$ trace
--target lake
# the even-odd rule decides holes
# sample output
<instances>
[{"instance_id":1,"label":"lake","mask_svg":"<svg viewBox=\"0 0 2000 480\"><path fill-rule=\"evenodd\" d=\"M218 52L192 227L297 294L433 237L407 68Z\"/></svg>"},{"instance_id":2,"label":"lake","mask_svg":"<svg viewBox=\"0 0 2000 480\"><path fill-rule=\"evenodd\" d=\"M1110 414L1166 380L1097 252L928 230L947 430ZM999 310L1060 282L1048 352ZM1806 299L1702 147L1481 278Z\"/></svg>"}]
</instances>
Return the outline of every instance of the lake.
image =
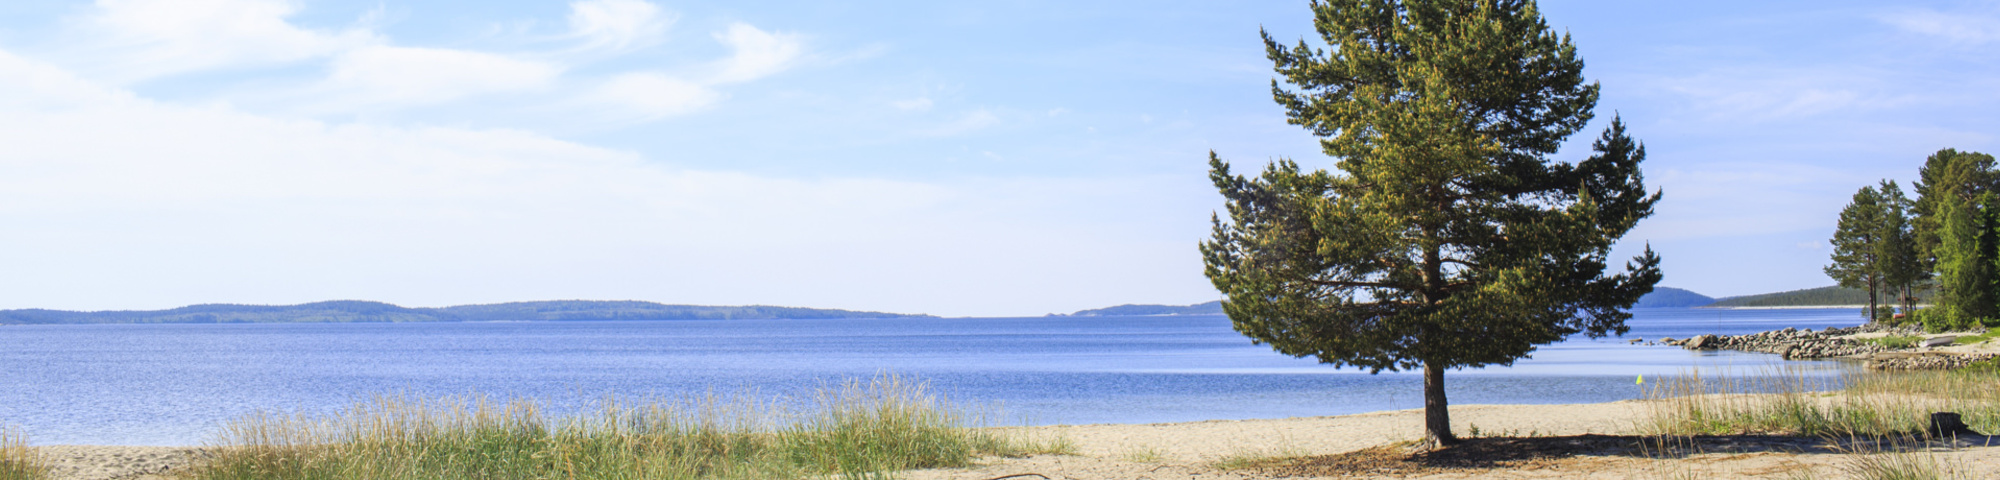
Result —
<instances>
[{"instance_id":1,"label":"lake","mask_svg":"<svg viewBox=\"0 0 2000 480\"><path fill-rule=\"evenodd\" d=\"M18 427L36 444L197 445L208 441L222 423L253 412L316 413L336 410L384 393L431 397L474 393L536 399L558 413L590 408L605 397L670 398L709 394L763 398L805 396L821 386L890 373L920 378L955 403L998 412L1002 424L1137 423L1332 415L1422 407L1421 374L1338 369L1276 353L1234 332L1225 316L1178 317L1045 317L1023 318L328 324L22 325L0 327L0 424ZM1855 308L1778 310L1638 309L1625 338L1574 339L1549 346L1510 367L1456 370L1446 375L1453 405L1587 403L1637 398L1636 376L1674 375L1691 369L1753 376L1781 363L1831 374L1847 367L1835 362L1783 362L1774 355L1689 351L1677 347L1630 345L1626 339L1857 325L1863 320Z\"/></svg>"}]
</instances>

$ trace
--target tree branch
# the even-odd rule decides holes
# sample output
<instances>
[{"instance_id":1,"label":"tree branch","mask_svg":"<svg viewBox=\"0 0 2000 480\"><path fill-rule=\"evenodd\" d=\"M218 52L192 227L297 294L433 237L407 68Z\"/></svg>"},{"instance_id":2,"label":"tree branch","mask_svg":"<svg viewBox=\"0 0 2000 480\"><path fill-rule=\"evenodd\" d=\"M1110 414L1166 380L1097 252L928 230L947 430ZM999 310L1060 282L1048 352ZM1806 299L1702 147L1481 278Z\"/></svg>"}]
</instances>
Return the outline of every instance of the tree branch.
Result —
<instances>
[{"instance_id":1,"label":"tree branch","mask_svg":"<svg viewBox=\"0 0 2000 480\"><path fill-rule=\"evenodd\" d=\"M1407 287L1399 284L1380 282L1361 282L1339 281L1313 280L1306 280L1307 282L1318 286L1341 287L1385 288L1407 289Z\"/></svg>"}]
</instances>

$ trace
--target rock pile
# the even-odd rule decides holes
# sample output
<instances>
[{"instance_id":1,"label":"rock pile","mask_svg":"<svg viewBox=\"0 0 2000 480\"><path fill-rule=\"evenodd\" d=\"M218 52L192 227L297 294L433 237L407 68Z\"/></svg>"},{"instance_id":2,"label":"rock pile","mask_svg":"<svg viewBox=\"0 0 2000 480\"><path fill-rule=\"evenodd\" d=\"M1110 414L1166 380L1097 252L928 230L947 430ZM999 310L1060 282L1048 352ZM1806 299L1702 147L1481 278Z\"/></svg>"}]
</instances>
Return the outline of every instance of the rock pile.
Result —
<instances>
[{"instance_id":1,"label":"rock pile","mask_svg":"<svg viewBox=\"0 0 2000 480\"><path fill-rule=\"evenodd\" d=\"M2000 354L1985 353L1981 354L1951 354L1939 352L1916 352L1914 353L1895 353L1876 355L1867 361L1867 368L1874 370L1939 370L1963 368L1979 361L1999 357Z\"/></svg>"},{"instance_id":2,"label":"rock pile","mask_svg":"<svg viewBox=\"0 0 2000 480\"><path fill-rule=\"evenodd\" d=\"M1791 328L1737 336L1719 335L1701 335L1685 340L1664 339L1660 342L1695 350L1715 350L1720 349L1777 354L1788 360L1816 359L1883 352L1889 349L1879 345L1834 337L1859 332L1859 327L1831 328L1822 331L1802 330Z\"/></svg>"}]
</instances>

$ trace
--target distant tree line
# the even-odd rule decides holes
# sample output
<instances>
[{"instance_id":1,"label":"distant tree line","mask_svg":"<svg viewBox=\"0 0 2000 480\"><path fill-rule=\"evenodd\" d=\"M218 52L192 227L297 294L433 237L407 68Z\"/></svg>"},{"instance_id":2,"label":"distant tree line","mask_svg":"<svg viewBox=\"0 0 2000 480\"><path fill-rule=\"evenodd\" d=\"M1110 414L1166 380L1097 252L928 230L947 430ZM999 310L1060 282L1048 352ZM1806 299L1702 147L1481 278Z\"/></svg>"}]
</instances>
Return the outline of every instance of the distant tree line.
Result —
<instances>
[{"instance_id":1,"label":"distant tree line","mask_svg":"<svg viewBox=\"0 0 2000 480\"><path fill-rule=\"evenodd\" d=\"M1959 330L2000 325L2000 254L2000 198L1995 198L2000 182L1993 155L1945 148L1928 157L1913 188L1917 197L1911 200L1892 179L1861 188L1842 211L1831 242L1835 250L1825 272L1842 286L1868 291L1867 315L1876 322L1918 322L1931 331ZM1932 307L1917 309L1917 291L1934 288ZM1883 299L1892 299L1896 307L1882 308Z\"/></svg>"}]
</instances>

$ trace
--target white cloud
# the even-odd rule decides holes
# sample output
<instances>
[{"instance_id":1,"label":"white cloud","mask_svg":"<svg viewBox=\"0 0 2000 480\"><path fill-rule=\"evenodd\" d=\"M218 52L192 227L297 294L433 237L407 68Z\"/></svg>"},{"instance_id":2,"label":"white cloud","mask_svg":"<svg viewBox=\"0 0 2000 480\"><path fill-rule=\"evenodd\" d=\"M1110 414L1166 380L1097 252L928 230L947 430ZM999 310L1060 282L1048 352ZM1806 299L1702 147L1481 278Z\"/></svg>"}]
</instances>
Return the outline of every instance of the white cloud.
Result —
<instances>
[{"instance_id":1,"label":"white cloud","mask_svg":"<svg viewBox=\"0 0 2000 480\"><path fill-rule=\"evenodd\" d=\"M733 49L733 55L720 63L717 73L710 80L714 83L736 83L762 78L791 68L802 56L804 49L801 39L797 35L769 33L744 23L734 23L726 31L716 34L715 38Z\"/></svg>"},{"instance_id":2,"label":"white cloud","mask_svg":"<svg viewBox=\"0 0 2000 480\"><path fill-rule=\"evenodd\" d=\"M1884 21L1906 31L1943 38L1953 42L1968 45L1979 45L2000 41L2000 17L1973 13L1949 13L1932 10L1910 10L1883 16Z\"/></svg>"},{"instance_id":3,"label":"white cloud","mask_svg":"<svg viewBox=\"0 0 2000 480\"><path fill-rule=\"evenodd\" d=\"M585 48L619 51L658 43L666 31L679 18L675 15L662 12L658 6L642 0L584 0L570 3L571 11L568 20L573 34L585 40Z\"/></svg>"},{"instance_id":4,"label":"white cloud","mask_svg":"<svg viewBox=\"0 0 2000 480\"><path fill-rule=\"evenodd\" d=\"M379 41L372 33L362 30L323 32L299 28L285 20L300 8L296 0L190 0L169 2L152 0L99 0L92 11L77 22L77 50L86 53L67 55L78 61L78 68L116 82L135 81L179 73L240 66L285 63L327 56L342 50Z\"/></svg>"},{"instance_id":5,"label":"white cloud","mask_svg":"<svg viewBox=\"0 0 2000 480\"><path fill-rule=\"evenodd\" d=\"M344 54L334 60L330 74L320 89L335 92L335 100L322 105L367 106L405 106L448 102L467 96L538 89L548 85L564 70L557 65L494 54L462 50L379 46L359 49Z\"/></svg>"},{"instance_id":6,"label":"white cloud","mask_svg":"<svg viewBox=\"0 0 2000 480\"><path fill-rule=\"evenodd\" d=\"M685 114L700 110L722 100L726 96L703 85L655 73L633 73L619 75L602 84L592 93L587 96L586 102L597 111L612 111L619 112L608 116L621 120L650 120Z\"/></svg>"},{"instance_id":7,"label":"white cloud","mask_svg":"<svg viewBox=\"0 0 2000 480\"><path fill-rule=\"evenodd\" d=\"M899 109L909 111L925 111L930 109L933 105L933 101L928 98L915 98L917 99L900 100L891 102L891 105Z\"/></svg>"}]
</instances>

